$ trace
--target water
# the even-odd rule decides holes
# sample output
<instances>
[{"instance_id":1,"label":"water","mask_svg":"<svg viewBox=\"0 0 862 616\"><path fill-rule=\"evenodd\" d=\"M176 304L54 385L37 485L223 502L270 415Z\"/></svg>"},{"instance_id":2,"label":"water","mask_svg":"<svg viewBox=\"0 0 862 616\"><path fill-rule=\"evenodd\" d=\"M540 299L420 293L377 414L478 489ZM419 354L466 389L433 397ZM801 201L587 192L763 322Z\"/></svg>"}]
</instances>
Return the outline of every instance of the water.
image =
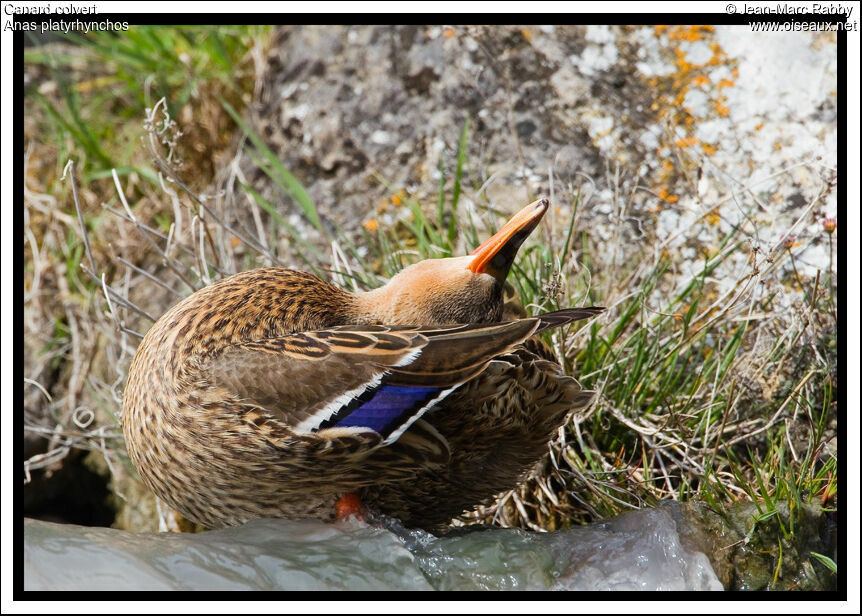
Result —
<instances>
[{"instance_id":1,"label":"water","mask_svg":"<svg viewBox=\"0 0 862 616\"><path fill-rule=\"evenodd\" d=\"M518 529L467 529L452 536L437 538L418 531L410 531L405 542L428 579L435 588L443 590L722 590L723 586L713 571L708 558L683 536L669 507L627 513L606 522L566 531L535 533Z\"/></svg>"},{"instance_id":2,"label":"water","mask_svg":"<svg viewBox=\"0 0 862 616\"><path fill-rule=\"evenodd\" d=\"M237 528L193 534L138 533L29 520L25 521L25 590L229 590L504 590L722 590L722 586L705 555L692 540L693 532L677 504L632 512L605 522L566 531L536 533L514 529L467 527L439 537L421 531L404 529L397 521L388 521L384 529L353 520L330 524L314 521L258 520Z\"/></svg>"}]
</instances>

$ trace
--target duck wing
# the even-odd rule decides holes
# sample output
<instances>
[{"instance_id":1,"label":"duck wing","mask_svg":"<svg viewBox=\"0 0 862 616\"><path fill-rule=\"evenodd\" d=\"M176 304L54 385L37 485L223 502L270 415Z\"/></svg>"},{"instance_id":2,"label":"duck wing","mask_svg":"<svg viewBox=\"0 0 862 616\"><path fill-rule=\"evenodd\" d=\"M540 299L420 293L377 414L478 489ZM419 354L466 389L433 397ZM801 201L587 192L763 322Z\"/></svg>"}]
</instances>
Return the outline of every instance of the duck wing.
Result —
<instances>
[{"instance_id":1,"label":"duck wing","mask_svg":"<svg viewBox=\"0 0 862 616\"><path fill-rule=\"evenodd\" d=\"M484 370L493 358L508 351L540 331L594 315L602 310L590 308L565 310L536 317L498 323L457 325L448 327L344 326L231 345L205 363L203 373L210 384L241 402L259 407L297 433L318 433L322 436L371 431L379 434L383 445L392 444L430 408L452 391Z\"/></svg>"}]
</instances>

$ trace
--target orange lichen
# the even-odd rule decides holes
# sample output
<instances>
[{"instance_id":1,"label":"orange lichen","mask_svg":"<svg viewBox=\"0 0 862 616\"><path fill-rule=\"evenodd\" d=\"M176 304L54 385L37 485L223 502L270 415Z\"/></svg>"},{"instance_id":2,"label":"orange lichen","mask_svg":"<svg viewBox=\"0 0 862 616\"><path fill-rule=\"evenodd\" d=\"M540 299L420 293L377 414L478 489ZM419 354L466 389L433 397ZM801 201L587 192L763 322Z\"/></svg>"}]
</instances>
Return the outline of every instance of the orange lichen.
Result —
<instances>
[{"instance_id":1,"label":"orange lichen","mask_svg":"<svg viewBox=\"0 0 862 616\"><path fill-rule=\"evenodd\" d=\"M649 101L649 108L657 118L677 132L676 136L664 139L656 150L656 156L659 160L659 176L654 189L659 198L649 211L653 212L660 211L664 204L676 202L680 197L672 194L682 173L691 166L691 159L673 160L672 152L666 146L671 145L682 149L696 147L698 153L703 152L702 156L712 157L718 152L718 143L703 143L695 136L698 123L706 120L729 117L731 111L728 105L728 98L722 94L725 88L734 87L740 73L714 36L715 29L711 26L662 26L654 26L654 36L662 39L660 43L664 57L675 68L670 74L645 76L644 80L655 92L653 100ZM706 63L692 62L690 42L700 41L699 45L707 45L711 55ZM705 105L688 106L685 104L700 99L704 96L688 97L689 92L698 90L707 96Z\"/></svg>"},{"instance_id":2,"label":"orange lichen","mask_svg":"<svg viewBox=\"0 0 862 616\"><path fill-rule=\"evenodd\" d=\"M709 224L713 226L717 226L721 220L720 216L715 208L705 215L705 221Z\"/></svg>"},{"instance_id":3,"label":"orange lichen","mask_svg":"<svg viewBox=\"0 0 862 616\"><path fill-rule=\"evenodd\" d=\"M673 203L677 202L679 198L678 196L670 194L666 188L660 189L658 194L659 198L666 202Z\"/></svg>"},{"instance_id":4,"label":"orange lichen","mask_svg":"<svg viewBox=\"0 0 862 616\"><path fill-rule=\"evenodd\" d=\"M378 228L379 225L377 219L371 219L364 222L363 225L364 228L371 232L375 232Z\"/></svg>"},{"instance_id":5,"label":"orange lichen","mask_svg":"<svg viewBox=\"0 0 862 616\"><path fill-rule=\"evenodd\" d=\"M709 25L687 25L685 26L675 26L668 31L668 39L675 41L680 41L695 42L704 38L704 33L715 31L713 27ZM657 26L656 35L660 34L663 30L659 31ZM663 29L668 27L664 25Z\"/></svg>"},{"instance_id":6,"label":"orange lichen","mask_svg":"<svg viewBox=\"0 0 862 616\"><path fill-rule=\"evenodd\" d=\"M529 41L527 42L532 42L532 33L529 29L525 28L521 28L521 33L525 40Z\"/></svg>"},{"instance_id":7,"label":"orange lichen","mask_svg":"<svg viewBox=\"0 0 862 616\"><path fill-rule=\"evenodd\" d=\"M443 36L446 38L450 38L454 37L456 33L454 29L455 28L447 27L443 32Z\"/></svg>"},{"instance_id":8,"label":"orange lichen","mask_svg":"<svg viewBox=\"0 0 862 616\"><path fill-rule=\"evenodd\" d=\"M402 189L390 196L390 200L393 205L399 206L403 204L403 201L406 196L406 192Z\"/></svg>"},{"instance_id":9,"label":"orange lichen","mask_svg":"<svg viewBox=\"0 0 862 616\"><path fill-rule=\"evenodd\" d=\"M678 48L677 47L674 51L676 58L675 63L679 70L683 72L687 72L693 69L694 65L686 60L686 52Z\"/></svg>"},{"instance_id":10,"label":"orange lichen","mask_svg":"<svg viewBox=\"0 0 862 616\"><path fill-rule=\"evenodd\" d=\"M690 42L694 42L702 39L702 34L698 31L694 29L690 29L683 32L680 37L682 41L683 40Z\"/></svg>"}]
</instances>

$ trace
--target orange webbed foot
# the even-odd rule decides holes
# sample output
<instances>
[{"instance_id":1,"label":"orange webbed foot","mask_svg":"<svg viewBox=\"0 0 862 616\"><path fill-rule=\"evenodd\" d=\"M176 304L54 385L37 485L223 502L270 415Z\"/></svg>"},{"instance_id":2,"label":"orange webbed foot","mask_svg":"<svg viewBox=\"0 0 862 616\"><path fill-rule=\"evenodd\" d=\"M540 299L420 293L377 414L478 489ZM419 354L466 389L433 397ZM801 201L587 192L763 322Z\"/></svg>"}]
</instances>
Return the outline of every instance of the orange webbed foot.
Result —
<instances>
[{"instance_id":1,"label":"orange webbed foot","mask_svg":"<svg viewBox=\"0 0 862 616\"><path fill-rule=\"evenodd\" d=\"M364 509L360 498L357 493L347 493L340 497L335 506L336 514L336 518L340 520L345 519L352 516L360 520L365 520L363 513Z\"/></svg>"}]
</instances>

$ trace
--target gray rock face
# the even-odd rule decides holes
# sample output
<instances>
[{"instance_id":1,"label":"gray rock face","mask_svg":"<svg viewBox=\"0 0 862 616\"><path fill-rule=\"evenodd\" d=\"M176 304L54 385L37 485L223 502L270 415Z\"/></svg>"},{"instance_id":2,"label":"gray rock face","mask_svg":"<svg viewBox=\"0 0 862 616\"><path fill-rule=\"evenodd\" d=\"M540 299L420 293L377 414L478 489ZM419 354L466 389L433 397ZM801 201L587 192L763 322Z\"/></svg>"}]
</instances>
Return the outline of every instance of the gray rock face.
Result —
<instances>
[{"instance_id":1,"label":"gray rock face","mask_svg":"<svg viewBox=\"0 0 862 616\"><path fill-rule=\"evenodd\" d=\"M388 224L408 214L407 208L386 208L387 197L400 188L430 208L437 202L441 163L450 192L462 127L469 120L463 200L467 205L488 205L509 213L540 195L552 197L564 217L576 194L580 196L579 225L602 241L620 232L633 248L661 241L677 259L686 261L739 223L765 251L773 249L789 231L806 240L802 267L827 267L821 220L835 215L834 168L837 163L836 101L837 59L835 36L828 33L754 34L744 27L680 26L409 26L283 26L272 39L262 97L251 109L251 123L287 168L304 184L323 216L351 231L373 215ZM248 157L241 166L255 189L288 214L300 211Z\"/></svg>"},{"instance_id":2,"label":"gray rock face","mask_svg":"<svg viewBox=\"0 0 862 616\"><path fill-rule=\"evenodd\" d=\"M420 198L435 194L441 158L450 178L464 121L470 120L469 160L476 189L487 177L497 178L487 190L497 205L512 207L528 202L537 191L547 191L548 169L559 155L562 170L594 174L601 168L587 132L571 120L576 109L600 83L588 83L567 58L585 46L583 27L564 28L558 36L546 37L541 31L502 26L453 28L430 26L310 26L281 28L272 41L265 92L254 112L254 124L280 158L303 182L320 209L348 228L357 226L390 191L375 175L394 187L404 187ZM267 178L258 173L256 188L266 190Z\"/></svg>"}]
</instances>

